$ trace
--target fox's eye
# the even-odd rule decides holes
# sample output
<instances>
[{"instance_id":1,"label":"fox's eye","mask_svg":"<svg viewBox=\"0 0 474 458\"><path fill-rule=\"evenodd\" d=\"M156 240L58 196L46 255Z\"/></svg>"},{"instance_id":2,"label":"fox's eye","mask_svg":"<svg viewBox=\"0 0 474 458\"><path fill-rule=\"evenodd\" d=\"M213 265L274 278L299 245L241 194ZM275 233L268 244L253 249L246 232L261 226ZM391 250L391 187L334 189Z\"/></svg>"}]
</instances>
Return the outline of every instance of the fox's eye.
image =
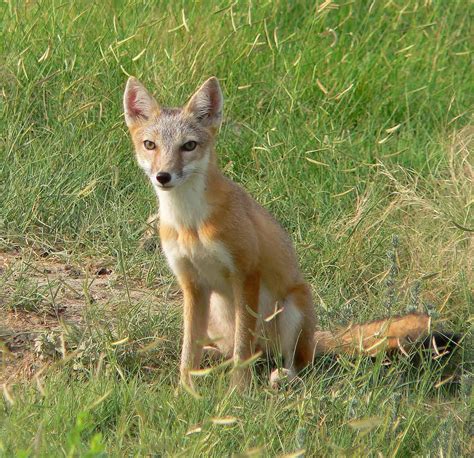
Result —
<instances>
[{"instance_id":1,"label":"fox's eye","mask_svg":"<svg viewBox=\"0 0 474 458\"><path fill-rule=\"evenodd\" d=\"M151 141L147 140L145 140L144 143L144 147L148 150L154 150L156 147L155 143Z\"/></svg>"},{"instance_id":2,"label":"fox's eye","mask_svg":"<svg viewBox=\"0 0 474 458\"><path fill-rule=\"evenodd\" d=\"M188 141L182 145L182 149L186 151L191 151L195 149L197 145L197 142L193 141Z\"/></svg>"}]
</instances>

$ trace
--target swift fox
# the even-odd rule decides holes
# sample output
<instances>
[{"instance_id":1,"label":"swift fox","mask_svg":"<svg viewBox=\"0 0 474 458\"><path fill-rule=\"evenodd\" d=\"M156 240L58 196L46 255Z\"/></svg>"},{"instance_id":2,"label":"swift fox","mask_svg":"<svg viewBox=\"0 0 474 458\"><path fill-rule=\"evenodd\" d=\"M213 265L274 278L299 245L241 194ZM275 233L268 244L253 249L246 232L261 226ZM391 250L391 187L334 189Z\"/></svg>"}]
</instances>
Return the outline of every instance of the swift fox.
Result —
<instances>
[{"instance_id":1,"label":"swift fox","mask_svg":"<svg viewBox=\"0 0 474 458\"><path fill-rule=\"evenodd\" d=\"M416 314L355 326L333 333L316 330L316 317L310 288L299 269L294 249L288 235L269 213L238 185L224 176L218 167L214 145L222 117L223 97L218 80L213 76L205 82L182 108L170 108L160 105L137 79L131 77L127 83L124 95L125 119L135 147L137 162L149 178L159 199L159 231L162 247L170 267L176 276L184 296L184 333L180 368L181 382L192 387L191 371L199 368L203 347L209 344L227 358L233 358L235 364L232 377L233 386L245 387L249 381L249 366L243 363L258 351L278 353L282 358L284 371L272 373L271 381L277 383L281 374L291 379L303 368L312 362L315 355L330 352L365 352L372 355L381 350L401 348L429 333L430 321L428 315Z\"/></svg>"}]
</instances>

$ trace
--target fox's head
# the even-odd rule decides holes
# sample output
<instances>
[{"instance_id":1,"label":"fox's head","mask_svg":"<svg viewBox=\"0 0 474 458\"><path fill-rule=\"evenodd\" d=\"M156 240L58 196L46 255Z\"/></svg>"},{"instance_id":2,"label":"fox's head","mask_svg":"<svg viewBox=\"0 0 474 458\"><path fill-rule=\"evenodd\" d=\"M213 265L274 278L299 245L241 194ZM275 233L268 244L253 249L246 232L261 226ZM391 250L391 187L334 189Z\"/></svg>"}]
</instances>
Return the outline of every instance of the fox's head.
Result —
<instances>
[{"instance_id":1,"label":"fox's head","mask_svg":"<svg viewBox=\"0 0 474 458\"><path fill-rule=\"evenodd\" d=\"M209 78L182 108L161 107L137 79L130 77L127 83L124 95L124 105L125 119L134 144L138 163L150 179L155 189L159 191L168 190L181 185L196 176L206 174L208 165L212 158L213 143L222 117L223 98L218 80L214 77Z\"/></svg>"}]
</instances>

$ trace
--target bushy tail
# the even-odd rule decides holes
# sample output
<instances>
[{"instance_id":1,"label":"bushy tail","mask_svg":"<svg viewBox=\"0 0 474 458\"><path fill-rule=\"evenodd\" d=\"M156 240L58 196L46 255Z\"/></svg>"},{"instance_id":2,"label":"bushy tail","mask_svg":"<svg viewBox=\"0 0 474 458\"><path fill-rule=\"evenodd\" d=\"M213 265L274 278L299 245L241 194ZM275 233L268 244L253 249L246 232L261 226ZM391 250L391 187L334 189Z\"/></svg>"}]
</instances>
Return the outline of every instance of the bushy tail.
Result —
<instances>
[{"instance_id":1,"label":"bushy tail","mask_svg":"<svg viewBox=\"0 0 474 458\"><path fill-rule=\"evenodd\" d=\"M433 347L436 352L442 352L443 348L438 349L437 342L444 347L450 342L456 344L455 336L448 336L441 333L431 333L431 319L428 314L418 313L408 313L410 314L370 322L365 324L353 325L346 328L339 329L334 332L328 331L317 331L315 335L316 344L315 355L330 354L365 354L373 357L380 352L390 352L397 351L405 354L415 343Z\"/></svg>"}]
</instances>

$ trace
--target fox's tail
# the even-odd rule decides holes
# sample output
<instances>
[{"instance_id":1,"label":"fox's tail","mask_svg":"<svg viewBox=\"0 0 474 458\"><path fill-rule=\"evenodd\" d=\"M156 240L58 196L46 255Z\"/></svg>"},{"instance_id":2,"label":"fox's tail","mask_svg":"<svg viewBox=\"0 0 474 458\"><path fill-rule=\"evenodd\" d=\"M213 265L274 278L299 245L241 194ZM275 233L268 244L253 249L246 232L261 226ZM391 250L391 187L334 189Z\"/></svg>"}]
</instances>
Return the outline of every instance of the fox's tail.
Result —
<instances>
[{"instance_id":1,"label":"fox's tail","mask_svg":"<svg viewBox=\"0 0 474 458\"><path fill-rule=\"evenodd\" d=\"M437 354L442 354L447 348L457 344L458 338L455 336L431 331L431 319L429 315L421 313L411 313L404 315L370 322L365 324L353 325L334 331L316 331L315 336L316 345L315 350L315 355L330 354L365 354L369 356L374 356L380 352L398 352L408 355L407 351L416 344L432 347Z\"/></svg>"}]
</instances>

